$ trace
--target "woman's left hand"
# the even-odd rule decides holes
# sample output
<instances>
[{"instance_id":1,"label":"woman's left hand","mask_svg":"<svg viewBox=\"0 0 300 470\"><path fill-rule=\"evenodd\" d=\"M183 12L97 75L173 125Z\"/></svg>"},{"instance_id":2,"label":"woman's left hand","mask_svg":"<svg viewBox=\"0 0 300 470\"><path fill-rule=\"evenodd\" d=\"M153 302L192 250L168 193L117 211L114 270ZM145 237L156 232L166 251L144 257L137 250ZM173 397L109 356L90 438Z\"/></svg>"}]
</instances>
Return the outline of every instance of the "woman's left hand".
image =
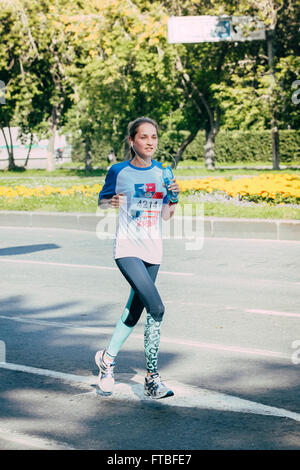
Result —
<instances>
[{"instance_id":1,"label":"woman's left hand","mask_svg":"<svg viewBox=\"0 0 300 470\"><path fill-rule=\"evenodd\" d=\"M178 185L178 182L177 184L175 177L174 179L173 177L172 182L168 187L168 191L169 190L173 191L179 194L180 193L180 189Z\"/></svg>"}]
</instances>

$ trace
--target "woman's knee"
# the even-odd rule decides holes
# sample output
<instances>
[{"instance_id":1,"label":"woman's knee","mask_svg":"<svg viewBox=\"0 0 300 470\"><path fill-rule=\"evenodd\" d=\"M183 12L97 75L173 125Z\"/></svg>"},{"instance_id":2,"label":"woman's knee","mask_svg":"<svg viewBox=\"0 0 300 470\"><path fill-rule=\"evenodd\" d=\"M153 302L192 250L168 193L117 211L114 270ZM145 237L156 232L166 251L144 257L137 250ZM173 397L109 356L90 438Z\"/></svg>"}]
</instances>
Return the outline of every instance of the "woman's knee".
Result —
<instances>
[{"instance_id":1,"label":"woman's knee","mask_svg":"<svg viewBox=\"0 0 300 470\"><path fill-rule=\"evenodd\" d=\"M154 305L147 307L147 311L155 321L161 322L163 318L165 310L165 306L161 303L159 304ZM129 312L129 313L126 318L122 317L124 324L130 327L134 327L138 322L141 316L141 311L137 312Z\"/></svg>"},{"instance_id":2,"label":"woman's knee","mask_svg":"<svg viewBox=\"0 0 300 470\"><path fill-rule=\"evenodd\" d=\"M155 321L157 321L161 322L163 318L165 310L163 303L160 303L149 307L148 312L152 317Z\"/></svg>"},{"instance_id":3,"label":"woman's knee","mask_svg":"<svg viewBox=\"0 0 300 470\"><path fill-rule=\"evenodd\" d=\"M124 317L122 318L125 325L130 327L134 327L138 322L140 318L142 311L137 311L139 312L129 312L128 316L125 319Z\"/></svg>"}]
</instances>

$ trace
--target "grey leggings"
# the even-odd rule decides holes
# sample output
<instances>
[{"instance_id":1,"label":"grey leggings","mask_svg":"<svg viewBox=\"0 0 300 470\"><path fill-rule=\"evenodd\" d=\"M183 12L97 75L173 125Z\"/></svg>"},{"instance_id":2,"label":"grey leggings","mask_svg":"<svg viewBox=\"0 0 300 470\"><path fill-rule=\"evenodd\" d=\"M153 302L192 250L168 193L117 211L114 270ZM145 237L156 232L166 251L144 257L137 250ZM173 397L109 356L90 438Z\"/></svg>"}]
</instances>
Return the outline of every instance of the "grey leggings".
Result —
<instances>
[{"instance_id":1,"label":"grey leggings","mask_svg":"<svg viewBox=\"0 0 300 470\"><path fill-rule=\"evenodd\" d=\"M160 265L147 263L139 258L134 257L116 258L116 263L122 273L131 286L133 288L127 304L128 314L127 319L123 318L124 324L131 327L135 326L139 319L144 308L146 308L148 314L156 321L162 321L163 315L165 309L155 284L156 278Z\"/></svg>"},{"instance_id":2,"label":"grey leggings","mask_svg":"<svg viewBox=\"0 0 300 470\"><path fill-rule=\"evenodd\" d=\"M106 352L112 357L116 357L123 344L140 318L143 309L146 308L147 312L147 316L144 331L144 342L147 372L156 374L157 370L158 354L160 339L160 327L164 312L164 306L154 283L159 269L159 265L148 263L136 257L127 257L125 258L119 258L115 260L120 270L131 286L131 292L124 312L117 324Z\"/></svg>"}]
</instances>

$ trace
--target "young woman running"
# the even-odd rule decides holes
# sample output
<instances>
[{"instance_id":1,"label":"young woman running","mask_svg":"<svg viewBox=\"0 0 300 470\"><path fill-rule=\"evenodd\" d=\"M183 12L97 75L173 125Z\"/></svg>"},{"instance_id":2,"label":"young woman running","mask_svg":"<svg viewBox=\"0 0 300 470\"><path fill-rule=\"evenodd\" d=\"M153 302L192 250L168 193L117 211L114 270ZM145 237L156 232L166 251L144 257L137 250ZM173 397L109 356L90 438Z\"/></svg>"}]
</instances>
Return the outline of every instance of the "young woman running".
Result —
<instances>
[{"instance_id":1,"label":"young woman running","mask_svg":"<svg viewBox=\"0 0 300 470\"><path fill-rule=\"evenodd\" d=\"M146 395L156 399L167 397L175 394L162 381L157 369L158 363L158 353L160 338L160 329L164 313L164 306L155 284L162 257L162 247L161 218L168 220L175 212L176 204L169 201L162 175L162 164L152 159L158 144L158 127L155 121L146 117L140 117L128 125L128 140L130 148L131 160L112 165L107 174L104 185L99 195L99 206L103 208L113 207L119 209L119 219L114 248L114 260L131 287L130 295L123 313L116 326L108 347L97 352L95 356L95 361L100 370L98 380L99 389L105 394L112 394L114 385L114 369L116 356L127 338L139 320L145 307L147 313L144 334L144 344L147 374L145 378L144 390ZM168 189L179 193L179 187L174 178Z\"/></svg>"}]
</instances>

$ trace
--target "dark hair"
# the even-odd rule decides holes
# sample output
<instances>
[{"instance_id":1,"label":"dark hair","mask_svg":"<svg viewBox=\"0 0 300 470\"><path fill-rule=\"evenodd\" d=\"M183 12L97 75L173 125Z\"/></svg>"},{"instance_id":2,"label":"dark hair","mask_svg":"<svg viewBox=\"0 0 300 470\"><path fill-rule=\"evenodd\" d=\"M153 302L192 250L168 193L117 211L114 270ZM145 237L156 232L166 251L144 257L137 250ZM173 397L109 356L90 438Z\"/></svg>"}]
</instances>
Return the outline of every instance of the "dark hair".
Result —
<instances>
[{"instance_id":1,"label":"dark hair","mask_svg":"<svg viewBox=\"0 0 300 470\"><path fill-rule=\"evenodd\" d=\"M147 123L152 124L155 128L158 135L158 125L153 119L146 117L143 116L136 119L128 124L128 138L130 137L133 141L134 139L136 134L137 134L139 126L142 124ZM134 150L130 147L130 157L134 159L135 154Z\"/></svg>"}]
</instances>

